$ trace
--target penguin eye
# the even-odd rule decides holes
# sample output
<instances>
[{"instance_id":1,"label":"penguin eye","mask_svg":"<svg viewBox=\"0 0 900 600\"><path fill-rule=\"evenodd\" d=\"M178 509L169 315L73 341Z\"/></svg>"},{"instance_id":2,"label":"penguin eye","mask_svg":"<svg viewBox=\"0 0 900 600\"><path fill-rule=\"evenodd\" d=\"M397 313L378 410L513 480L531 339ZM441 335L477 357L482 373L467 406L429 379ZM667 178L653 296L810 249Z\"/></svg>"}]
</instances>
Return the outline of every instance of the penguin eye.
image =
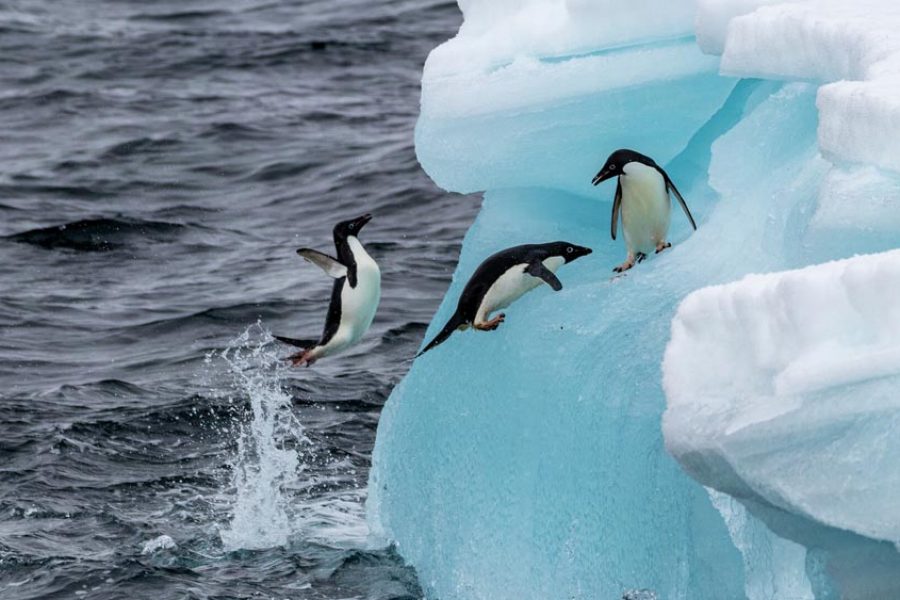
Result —
<instances>
[{"instance_id":1,"label":"penguin eye","mask_svg":"<svg viewBox=\"0 0 900 600\"><path fill-rule=\"evenodd\" d=\"M609 166L609 170L612 171L614 171L616 169L616 165L613 163L612 162Z\"/></svg>"},{"instance_id":2,"label":"penguin eye","mask_svg":"<svg viewBox=\"0 0 900 600\"><path fill-rule=\"evenodd\" d=\"M352 222L349 226L349 230L350 228L351 230L355 228L355 224L352 224Z\"/></svg>"},{"instance_id":3,"label":"penguin eye","mask_svg":"<svg viewBox=\"0 0 900 600\"><path fill-rule=\"evenodd\" d=\"M572 253L574 252L574 248L571 246L570 246L566 248L567 253Z\"/></svg>"}]
</instances>

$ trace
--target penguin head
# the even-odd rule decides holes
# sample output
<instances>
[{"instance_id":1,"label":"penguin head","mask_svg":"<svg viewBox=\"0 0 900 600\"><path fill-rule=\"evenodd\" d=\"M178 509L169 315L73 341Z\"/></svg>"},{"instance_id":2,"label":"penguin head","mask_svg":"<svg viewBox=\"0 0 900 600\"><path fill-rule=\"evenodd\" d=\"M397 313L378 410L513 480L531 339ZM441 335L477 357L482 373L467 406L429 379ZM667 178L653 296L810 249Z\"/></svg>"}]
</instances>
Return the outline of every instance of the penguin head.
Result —
<instances>
[{"instance_id":1,"label":"penguin head","mask_svg":"<svg viewBox=\"0 0 900 600\"><path fill-rule=\"evenodd\" d=\"M557 241L545 245L551 256L561 256L567 263L581 257L592 253L592 249L569 242L565 241Z\"/></svg>"},{"instance_id":2,"label":"penguin head","mask_svg":"<svg viewBox=\"0 0 900 600\"><path fill-rule=\"evenodd\" d=\"M625 167L630 163L636 162L656 168L656 163L650 158L635 151L627 149L619 149L609 155L603 167L595 176L591 182L595 186L604 181L613 177L618 176L626 175Z\"/></svg>"},{"instance_id":3,"label":"penguin head","mask_svg":"<svg viewBox=\"0 0 900 600\"><path fill-rule=\"evenodd\" d=\"M359 217L341 222L335 225L333 233L335 240L344 239L351 236L358 236L361 229L372 219L372 215L368 213Z\"/></svg>"}]
</instances>

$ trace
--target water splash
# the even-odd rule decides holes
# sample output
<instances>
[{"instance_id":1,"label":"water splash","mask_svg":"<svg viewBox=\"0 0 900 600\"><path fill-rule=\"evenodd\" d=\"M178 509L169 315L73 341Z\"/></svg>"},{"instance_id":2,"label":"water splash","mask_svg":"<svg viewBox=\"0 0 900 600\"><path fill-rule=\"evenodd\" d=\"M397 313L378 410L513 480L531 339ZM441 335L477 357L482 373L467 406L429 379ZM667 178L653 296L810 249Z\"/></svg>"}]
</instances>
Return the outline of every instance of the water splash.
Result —
<instances>
[{"instance_id":1,"label":"water splash","mask_svg":"<svg viewBox=\"0 0 900 600\"><path fill-rule=\"evenodd\" d=\"M143 555L152 554L161 551L177 549L177 545L173 538L167 535L161 535L156 538L150 540L144 543L141 553Z\"/></svg>"},{"instance_id":2,"label":"water splash","mask_svg":"<svg viewBox=\"0 0 900 600\"><path fill-rule=\"evenodd\" d=\"M301 455L310 443L300 423L293 414L291 396L282 389L287 368L274 349L271 336L261 323L249 327L222 352L207 357L207 363L219 358L228 368L232 401L248 401L252 417L241 425L237 437L237 451L233 461L231 487L234 492L230 522L219 531L225 550L269 548L286 545L293 530L291 517L289 488L295 486L305 467Z\"/></svg>"}]
</instances>

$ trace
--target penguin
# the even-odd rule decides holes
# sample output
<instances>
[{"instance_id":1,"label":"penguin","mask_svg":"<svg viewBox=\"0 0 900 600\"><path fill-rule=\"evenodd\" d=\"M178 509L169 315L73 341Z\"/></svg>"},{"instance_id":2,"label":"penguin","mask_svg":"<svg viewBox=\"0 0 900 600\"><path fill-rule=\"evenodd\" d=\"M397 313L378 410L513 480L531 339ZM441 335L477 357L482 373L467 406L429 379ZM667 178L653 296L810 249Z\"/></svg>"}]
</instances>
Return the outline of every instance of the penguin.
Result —
<instances>
[{"instance_id":1,"label":"penguin","mask_svg":"<svg viewBox=\"0 0 900 600\"><path fill-rule=\"evenodd\" d=\"M633 150L619 149L611 154L603 167L592 180L594 186L617 175L617 186L612 209L611 230L612 240L616 239L620 212L628 255L625 261L612 270L620 273L632 268L636 262L641 263L652 250L657 254L672 246L666 239L670 223L671 204L668 193L675 196L694 230L697 226L684 199L666 172L652 159Z\"/></svg>"},{"instance_id":2,"label":"penguin","mask_svg":"<svg viewBox=\"0 0 900 600\"><path fill-rule=\"evenodd\" d=\"M279 341L302 349L288 358L294 366L311 365L318 359L338 353L357 343L370 327L380 300L381 286L381 276L379 267L366 251L358 239L359 231L373 218L369 213L354 219L341 222L334 226L333 235L338 259L313 249L301 248L295 252L303 258L321 268L326 274L335 279L323 332L319 340L303 340L280 336L273 336Z\"/></svg>"},{"instance_id":3,"label":"penguin","mask_svg":"<svg viewBox=\"0 0 900 600\"><path fill-rule=\"evenodd\" d=\"M471 326L478 330L489 331L497 329L505 320L505 314L501 313L493 318L489 318L492 312L505 308L526 293L545 282L558 292L563 287L555 273L562 265L589 254L593 250L569 242L558 241L553 243L520 245L500 251L485 259L475 271L463 289L455 312L440 332L416 357L417 358L447 340L454 331L467 329Z\"/></svg>"}]
</instances>

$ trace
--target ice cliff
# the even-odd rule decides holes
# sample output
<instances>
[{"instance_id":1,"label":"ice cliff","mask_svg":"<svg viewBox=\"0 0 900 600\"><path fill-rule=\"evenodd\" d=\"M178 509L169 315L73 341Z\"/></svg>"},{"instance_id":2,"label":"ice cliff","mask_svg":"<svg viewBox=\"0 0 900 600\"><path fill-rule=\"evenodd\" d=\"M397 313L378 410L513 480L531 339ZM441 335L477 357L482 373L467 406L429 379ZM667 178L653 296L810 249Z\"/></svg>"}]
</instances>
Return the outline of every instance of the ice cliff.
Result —
<instances>
[{"instance_id":1,"label":"ice cliff","mask_svg":"<svg viewBox=\"0 0 900 600\"><path fill-rule=\"evenodd\" d=\"M466 21L455 38L434 50L425 65L416 147L421 164L439 185L456 192L485 191L482 210L465 239L457 273L426 337L447 319L468 276L488 253L517 243L565 239L594 248L594 254L561 270L562 292L541 288L508 309L506 323L494 334L465 332L417 361L386 404L379 427L369 490L369 522L415 567L430 598L453 599L619 598L643 589L661 599L900 598L896 509L891 506L893 442L900 315L891 302L898 290L900 255L888 253L781 273L830 260L892 249L898 238L900 96L897 92L898 11L889 2L636 0L627 4L602 0L459 1ZM608 235L613 183L591 188L591 177L611 150L629 146L655 158L680 186L701 228L692 234L679 213L673 213L672 249L616 280L609 277L625 250Z\"/></svg>"}]
</instances>

